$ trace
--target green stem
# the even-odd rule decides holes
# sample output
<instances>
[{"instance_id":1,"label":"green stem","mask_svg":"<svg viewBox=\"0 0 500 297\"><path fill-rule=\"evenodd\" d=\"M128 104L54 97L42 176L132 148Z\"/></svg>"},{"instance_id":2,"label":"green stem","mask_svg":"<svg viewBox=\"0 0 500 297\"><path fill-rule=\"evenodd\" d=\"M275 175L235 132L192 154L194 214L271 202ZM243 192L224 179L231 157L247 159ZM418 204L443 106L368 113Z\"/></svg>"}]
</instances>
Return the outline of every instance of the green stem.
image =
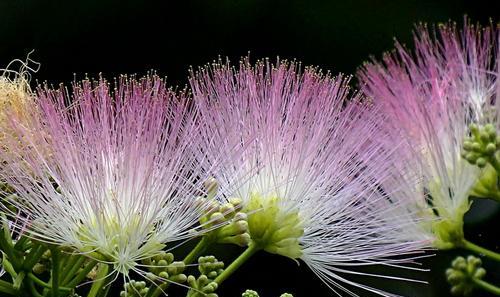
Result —
<instances>
[{"instance_id":1,"label":"green stem","mask_svg":"<svg viewBox=\"0 0 500 297\"><path fill-rule=\"evenodd\" d=\"M4 256L2 263L3 267L6 272L10 274L13 280L17 278L17 273L14 268L10 261L6 258Z\"/></svg>"},{"instance_id":2,"label":"green stem","mask_svg":"<svg viewBox=\"0 0 500 297\"><path fill-rule=\"evenodd\" d=\"M96 275L96 279L93 283L87 297L96 297L106 283L106 277L108 274L109 269L109 265L105 264L99 264L98 266L98 270Z\"/></svg>"},{"instance_id":3,"label":"green stem","mask_svg":"<svg viewBox=\"0 0 500 297\"><path fill-rule=\"evenodd\" d=\"M261 249L259 246L252 242L246 250L227 267L214 281L215 282L219 285L224 281L233 273L245 262L254 254Z\"/></svg>"},{"instance_id":4,"label":"green stem","mask_svg":"<svg viewBox=\"0 0 500 297\"><path fill-rule=\"evenodd\" d=\"M45 288L51 288L51 286L47 283L43 281L37 277L32 273L31 272L27 275L30 280L31 280L35 283Z\"/></svg>"},{"instance_id":5,"label":"green stem","mask_svg":"<svg viewBox=\"0 0 500 297\"><path fill-rule=\"evenodd\" d=\"M483 255L491 259L498 261L500 261L500 254L487 249L479 246L475 244L464 239L463 242L463 248L474 252L478 254Z\"/></svg>"},{"instance_id":6,"label":"green stem","mask_svg":"<svg viewBox=\"0 0 500 297\"><path fill-rule=\"evenodd\" d=\"M155 287L155 289L150 289L145 297L157 297L161 295L167 288L169 284L170 283L164 283Z\"/></svg>"},{"instance_id":7,"label":"green stem","mask_svg":"<svg viewBox=\"0 0 500 297\"><path fill-rule=\"evenodd\" d=\"M14 289L18 290L20 289L22 284L25 277L26 276L24 271L20 271L13 283L13 285Z\"/></svg>"},{"instance_id":8,"label":"green stem","mask_svg":"<svg viewBox=\"0 0 500 297\"><path fill-rule=\"evenodd\" d=\"M22 250L25 244L28 240L28 237L27 236L23 236L15 243L14 248L14 249L18 250Z\"/></svg>"},{"instance_id":9,"label":"green stem","mask_svg":"<svg viewBox=\"0 0 500 297\"><path fill-rule=\"evenodd\" d=\"M23 269L27 271L31 271L33 267L43 255L46 250L46 247L40 244L36 244L32 249L28 255L27 255L25 260L23 264Z\"/></svg>"},{"instance_id":10,"label":"green stem","mask_svg":"<svg viewBox=\"0 0 500 297\"><path fill-rule=\"evenodd\" d=\"M191 263L200 255L207 249L211 242L208 238L206 234L197 244L191 252L184 258L183 262L187 265Z\"/></svg>"},{"instance_id":11,"label":"green stem","mask_svg":"<svg viewBox=\"0 0 500 297\"><path fill-rule=\"evenodd\" d=\"M108 282L107 280L106 283L104 286L104 287L97 296L98 297L104 297L108 296L108 293L111 287L111 286ZM112 280L111 276L109 279Z\"/></svg>"},{"instance_id":12,"label":"green stem","mask_svg":"<svg viewBox=\"0 0 500 297\"><path fill-rule=\"evenodd\" d=\"M78 255L75 255L70 261L67 266L63 271L64 278L63 278L61 283L62 285L66 285L71 279L74 275L81 267L86 259L86 257Z\"/></svg>"},{"instance_id":13,"label":"green stem","mask_svg":"<svg viewBox=\"0 0 500 297\"><path fill-rule=\"evenodd\" d=\"M28 285L31 293L33 297L43 297L43 295L38 292L35 286L34 282L30 277L28 280Z\"/></svg>"},{"instance_id":14,"label":"green stem","mask_svg":"<svg viewBox=\"0 0 500 297\"><path fill-rule=\"evenodd\" d=\"M18 295L18 293L11 284L5 281L1 280L0 281L0 292L6 293L12 295Z\"/></svg>"},{"instance_id":15,"label":"green stem","mask_svg":"<svg viewBox=\"0 0 500 297\"><path fill-rule=\"evenodd\" d=\"M84 267L75 278L68 283L67 287L71 287L70 288L74 287L80 283L87 275L97 264L98 262L95 260L91 260L91 261L84 266Z\"/></svg>"},{"instance_id":16,"label":"green stem","mask_svg":"<svg viewBox=\"0 0 500 297\"><path fill-rule=\"evenodd\" d=\"M0 234L0 250L1 250L6 254L16 271L21 267L21 265L18 259L19 258L14 255L14 248L10 234L10 229L9 231L7 220L4 215L1 215L1 219L4 221L2 225L3 225L2 232L4 234Z\"/></svg>"},{"instance_id":17,"label":"green stem","mask_svg":"<svg viewBox=\"0 0 500 297\"><path fill-rule=\"evenodd\" d=\"M59 294L59 280L60 260L60 253L59 249L55 248L51 248L52 262L52 295L53 297L57 297Z\"/></svg>"},{"instance_id":18,"label":"green stem","mask_svg":"<svg viewBox=\"0 0 500 297\"><path fill-rule=\"evenodd\" d=\"M489 159L490 164L494 167L497 172L497 174L499 174L500 176L500 163L495 154L493 157L489 158L490 160Z\"/></svg>"},{"instance_id":19,"label":"green stem","mask_svg":"<svg viewBox=\"0 0 500 297\"><path fill-rule=\"evenodd\" d=\"M48 289L52 289L52 286L37 277L32 273L31 272L27 274L28 279L32 281L40 286L45 288ZM66 287L59 287L59 290L62 291L70 291L73 289Z\"/></svg>"},{"instance_id":20,"label":"green stem","mask_svg":"<svg viewBox=\"0 0 500 297\"><path fill-rule=\"evenodd\" d=\"M493 294L498 295L500 296L500 287L498 287L480 279L472 278L472 280L476 286L484 290Z\"/></svg>"}]
</instances>

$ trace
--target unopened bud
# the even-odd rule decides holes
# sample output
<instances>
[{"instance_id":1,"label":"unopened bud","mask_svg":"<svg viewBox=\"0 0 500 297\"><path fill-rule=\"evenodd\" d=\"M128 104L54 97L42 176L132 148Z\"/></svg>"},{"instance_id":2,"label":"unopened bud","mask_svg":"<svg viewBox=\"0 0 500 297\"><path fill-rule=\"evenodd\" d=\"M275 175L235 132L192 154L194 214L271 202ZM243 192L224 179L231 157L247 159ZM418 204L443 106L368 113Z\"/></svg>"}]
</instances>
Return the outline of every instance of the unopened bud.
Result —
<instances>
[{"instance_id":1,"label":"unopened bud","mask_svg":"<svg viewBox=\"0 0 500 297\"><path fill-rule=\"evenodd\" d=\"M496 149L496 145L492 143L490 143L486 146L485 151L486 153L490 155L493 155L495 153Z\"/></svg>"},{"instance_id":2,"label":"unopened bud","mask_svg":"<svg viewBox=\"0 0 500 297\"><path fill-rule=\"evenodd\" d=\"M178 283L182 283L186 282L187 278L188 277L184 274L178 274L173 276L169 279L172 281Z\"/></svg>"},{"instance_id":3,"label":"unopened bud","mask_svg":"<svg viewBox=\"0 0 500 297\"><path fill-rule=\"evenodd\" d=\"M479 267L483 264L482 263L481 259L473 256L468 256L467 259L467 263L474 269Z\"/></svg>"},{"instance_id":4,"label":"unopened bud","mask_svg":"<svg viewBox=\"0 0 500 297\"><path fill-rule=\"evenodd\" d=\"M219 212L215 212L210 216L210 220L213 224L218 225L218 224L222 224L226 219L223 214Z\"/></svg>"},{"instance_id":5,"label":"unopened bud","mask_svg":"<svg viewBox=\"0 0 500 297\"><path fill-rule=\"evenodd\" d=\"M487 132L483 131L481 132L480 133L480 139L484 142L488 142L490 140L490 136Z\"/></svg>"},{"instance_id":6,"label":"unopened bud","mask_svg":"<svg viewBox=\"0 0 500 297\"><path fill-rule=\"evenodd\" d=\"M242 297L259 297L259 295L256 291L250 290L246 290L243 294L242 292Z\"/></svg>"},{"instance_id":7,"label":"unopened bud","mask_svg":"<svg viewBox=\"0 0 500 297\"><path fill-rule=\"evenodd\" d=\"M207 276L205 275L201 275L198 279L198 281L199 285L203 287L207 284L208 284L209 281Z\"/></svg>"},{"instance_id":8,"label":"unopened bud","mask_svg":"<svg viewBox=\"0 0 500 297\"><path fill-rule=\"evenodd\" d=\"M240 198L235 197L231 197L230 199L229 197L229 203L231 203L234 207L236 211L240 211L243 207L243 200Z\"/></svg>"},{"instance_id":9,"label":"unopened bud","mask_svg":"<svg viewBox=\"0 0 500 297\"><path fill-rule=\"evenodd\" d=\"M477 155L474 153L470 152L465 155L465 159L469 162L474 164L477 159Z\"/></svg>"},{"instance_id":10,"label":"unopened bud","mask_svg":"<svg viewBox=\"0 0 500 297\"><path fill-rule=\"evenodd\" d=\"M477 134L479 132L479 128L477 124L471 124L469 127L470 130L473 135Z\"/></svg>"},{"instance_id":11,"label":"unopened bud","mask_svg":"<svg viewBox=\"0 0 500 297\"><path fill-rule=\"evenodd\" d=\"M482 148L481 144L477 142L474 142L472 145L472 151L477 152L475 153L481 152L481 148Z\"/></svg>"},{"instance_id":12,"label":"unopened bud","mask_svg":"<svg viewBox=\"0 0 500 297\"><path fill-rule=\"evenodd\" d=\"M485 158L481 158L481 157L476 160L476 165L481 168L484 168L487 164L487 162Z\"/></svg>"},{"instance_id":13,"label":"unopened bud","mask_svg":"<svg viewBox=\"0 0 500 297\"><path fill-rule=\"evenodd\" d=\"M163 279L167 279L169 278L169 274L165 271L161 271L163 272L160 272L158 276Z\"/></svg>"},{"instance_id":14,"label":"unopened bud","mask_svg":"<svg viewBox=\"0 0 500 297\"><path fill-rule=\"evenodd\" d=\"M204 184L208 198L214 198L218 190L218 184L216 179L212 177L211 177L205 181Z\"/></svg>"},{"instance_id":15,"label":"unopened bud","mask_svg":"<svg viewBox=\"0 0 500 297\"><path fill-rule=\"evenodd\" d=\"M247 214L242 212L239 212L235 214L234 219L236 221L244 220L246 221L248 220L248 216Z\"/></svg>"},{"instance_id":16,"label":"unopened bud","mask_svg":"<svg viewBox=\"0 0 500 297\"><path fill-rule=\"evenodd\" d=\"M187 278L187 283L188 283L190 287L195 287L196 285L196 279L193 275L189 275Z\"/></svg>"},{"instance_id":17,"label":"unopened bud","mask_svg":"<svg viewBox=\"0 0 500 297\"><path fill-rule=\"evenodd\" d=\"M474 144L470 141L464 141L464 145L463 146L464 150L469 151L473 150L472 149L472 144Z\"/></svg>"},{"instance_id":18,"label":"unopened bud","mask_svg":"<svg viewBox=\"0 0 500 297\"><path fill-rule=\"evenodd\" d=\"M230 203L225 203L227 204L222 205L219 210L226 218L231 218L234 214L235 210L234 206Z\"/></svg>"}]
</instances>

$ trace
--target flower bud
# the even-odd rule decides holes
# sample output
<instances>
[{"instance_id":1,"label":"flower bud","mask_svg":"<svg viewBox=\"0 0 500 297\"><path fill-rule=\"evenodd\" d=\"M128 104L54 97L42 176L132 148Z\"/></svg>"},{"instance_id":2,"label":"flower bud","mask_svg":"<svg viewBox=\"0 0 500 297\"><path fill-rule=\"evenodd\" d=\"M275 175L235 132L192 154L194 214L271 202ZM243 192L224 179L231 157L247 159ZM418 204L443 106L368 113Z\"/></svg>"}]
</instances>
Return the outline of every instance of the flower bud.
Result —
<instances>
[{"instance_id":1,"label":"flower bud","mask_svg":"<svg viewBox=\"0 0 500 297\"><path fill-rule=\"evenodd\" d=\"M481 168L484 168L487 164L487 160L484 158L481 157L476 160L476 165Z\"/></svg>"},{"instance_id":2,"label":"flower bud","mask_svg":"<svg viewBox=\"0 0 500 297\"><path fill-rule=\"evenodd\" d=\"M493 155L495 153L496 149L496 145L492 143L488 143L485 149L485 152L490 155Z\"/></svg>"}]
</instances>

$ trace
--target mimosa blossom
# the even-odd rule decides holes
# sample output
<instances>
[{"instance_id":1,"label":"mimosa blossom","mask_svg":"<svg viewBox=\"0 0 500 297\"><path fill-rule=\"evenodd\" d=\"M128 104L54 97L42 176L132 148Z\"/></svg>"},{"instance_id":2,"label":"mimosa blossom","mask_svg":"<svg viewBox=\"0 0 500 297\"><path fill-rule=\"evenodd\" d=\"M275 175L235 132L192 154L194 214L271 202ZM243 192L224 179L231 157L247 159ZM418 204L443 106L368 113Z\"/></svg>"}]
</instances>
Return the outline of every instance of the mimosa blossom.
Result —
<instances>
[{"instance_id":1,"label":"mimosa blossom","mask_svg":"<svg viewBox=\"0 0 500 297\"><path fill-rule=\"evenodd\" d=\"M74 249L78 253L87 254L91 257L98 255L100 260L113 264L114 270L127 275L130 270L137 270L141 260L158 254L167 243L196 236L196 232L187 232L196 225L204 206L195 203L196 189L203 188L197 180L195 163L191 149L196 131L195 122L195 113L185 95L177 95L167 88L162 80L154 75L140 79L121 77L114 89L103 79L96 81L85 81L75 84L71 92L63 88L57 90L43 89L38 92L37 104L39 108L41 121L34 122L29 127L24 124L21 118L14 116L10 119L10 126L19 137L7 137L4 143L7 147L15 147L18 141L31 148L23 152L13 151L1 152L0 157L9 169L0 177L13 187L19 197L8 201L22 212L24 220L19 218L15 223L21 225L28 222L27 234L35 239ZM33 133L33 129L47 133L43 145ZM50 157L42 152L45 147L50 148Z\"/></svg>"},{"instance_id":2,"label":"mimosa blossom","mask_svg":"<svg viewBox=\"0 0 500 297\"><path fill-rule=\"evenodd\" d=\"M198 158L206 161L207 168L212 168L211 162L218 162L217 170L210 172L220 185L219 195L223 198L238 197L244 201L244 210L249 213L248 223L253 245L268 252L304 261L340 297L340 290L356 296L346 285L357 287L385 296L393 296L379 289L349 280L345 275L361 273L348 268L376 264L396 265L400 261L390 257L417 251L426 245L426 241L405 238L403 229L414 221L401 217L387 217L397 208L404 206L404 200L393 204L386 194L378 191L377 186L388 174L380 170L383 166L366 167L365 161L379 164L391 161L391 154L386 154L380 145L369 140L381 122L376 113L371 114L358 95L351 94L348 84L349 78L343 76L331 77L311 68L301 70L298 64L285 62L273 65L266 61L251 67L245 59L237 69L227 65L216 64L193 74L191 81L194 99L200 110L201 142L203 154ZM230 154L240 149L242 154Z\"/></svg>"},{"instance_id":3,"label":"mimosa blossom","mask_svg":"<svg viewBox=\"0 0 500 297\"><path fill-rule=\"evenodd\" d=\"M497 105L500 97L498 47L500 41L499 31L492 26L484 28L466 24L462 31L457 30L455 24L449 24L430 31L424 26L418 27L415 37L415 52L411 51L396 43L396 51L384 56L383 62L368 62L358 73L362 89L388 117L395 141L405 141L400 150L402 169L405 173L386 184L386 188L398 187L407 189L405 195L414 199L414 207L408 210L432 219L433 223L422 227L422 231L434 237L434 245L439 248L452 248L460 245L463 238L463 217L470 205L468 198L482 172L477 166L470 165L462 156L464 141L469 134L469 125L491 123L498 127ZM419 185L405 181L403 176L420 176L423 182ZM389 140L387 146L394 146Z\"/></svg>"}]
</instances>

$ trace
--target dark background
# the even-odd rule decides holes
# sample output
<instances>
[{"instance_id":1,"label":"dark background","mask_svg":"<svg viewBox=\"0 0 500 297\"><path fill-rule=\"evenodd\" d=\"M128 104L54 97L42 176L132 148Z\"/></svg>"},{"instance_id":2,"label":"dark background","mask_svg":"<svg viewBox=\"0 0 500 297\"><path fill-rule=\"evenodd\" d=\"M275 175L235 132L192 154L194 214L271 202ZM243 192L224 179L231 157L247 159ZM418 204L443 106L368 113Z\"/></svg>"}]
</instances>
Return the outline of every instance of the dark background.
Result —
<instances>
[{"instance_id":1,"label":"dark background","mask_svg":"<svg viewBox=\"0 0 500 297\"><path fill-rule=\"evenodd\" d=\"M300 60L306 65L317 65L325 71L351 73L372 54L379 58L383 52L392 49L393 37L411 46L411 30L416 22L434 23L454 20L460 23L466 13L473 22L488 23L490 18L498 23L500 12L497 1L428 1L410 0L388 1L367 0L359 1L338 0L320 1L211 0L197 1L72 1L0 0L0 69L14 58L24 58L29 51L36 50L30 57L41 63L41 68L33 77L39 81L69 84L74 78L81 79L88 73L92 78L101 72L108 78L125 72L143 74L152 69L167 77L171 85L183 87L187 82L187 74L190 66L198 66L226 56L235 62L250 52L252 59L268 57L272 59L277 57ZM238 296L245 288L257 289L263 297L277 297L284 292L294 293L296 297L321 296L335 296L302 264L299 268L294 261L262 253L257 255L219 289L220 297ZM468 253L460 251L442 253L424 261L424 267L433 269L431 273L413 273L393 271L396 275L405 275L429 281L430 286L368 278L353 278L408 296L447 296L449 287L444 278L444 270L455 255ZM500 219L497 205L493 203L477 203L472 213L468 214L467 237L498 251ZM487 262L488 280L500 285L500 270L498 264ZM233 248L216 252L224 258L239 251ZM171 296L181 296L181 291L175 290ZM378 268L372 271L386 273L385 269ZM474 296L489 296L477 292ZM361 291L361 296L372 296Z\"/></svg>"}]
</instances>

